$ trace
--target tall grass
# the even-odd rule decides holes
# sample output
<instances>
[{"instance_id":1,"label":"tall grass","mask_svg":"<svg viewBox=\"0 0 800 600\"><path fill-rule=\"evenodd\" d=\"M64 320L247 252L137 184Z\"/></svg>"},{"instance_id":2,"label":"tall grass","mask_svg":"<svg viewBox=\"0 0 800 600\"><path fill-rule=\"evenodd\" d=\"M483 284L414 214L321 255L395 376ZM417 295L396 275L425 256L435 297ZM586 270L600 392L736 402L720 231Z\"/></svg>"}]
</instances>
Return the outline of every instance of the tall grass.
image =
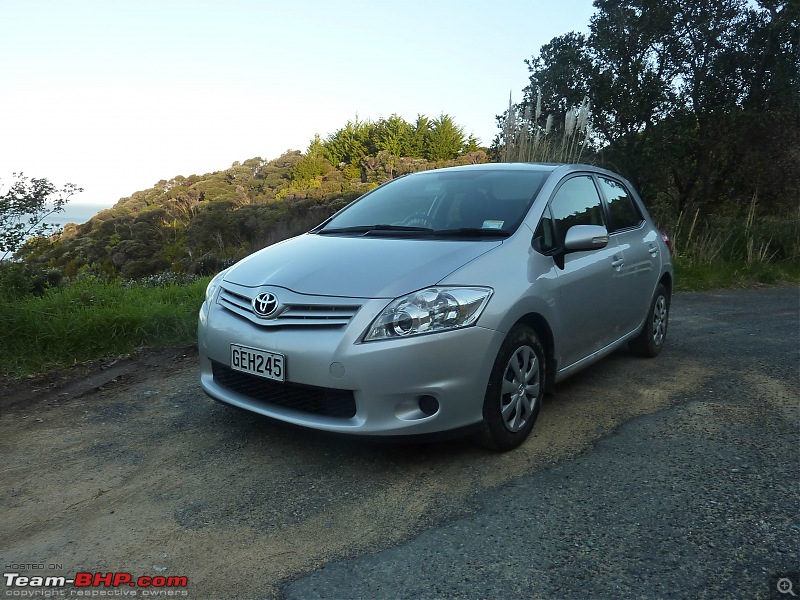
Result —
<instances>
[{"instance_id":1,"label":"tall grass","mask_svg":"<svg viewBox=\"0 0 800 600\"><path fill-rule=\"evenodd\" d=\"M709 265L721 261L742 263L748 266L786 262L800 263L800 210L794 215L781 217L773 215L763 216L757 214L757 202L755 197L751 202L744 218L714 216L703 218L699 209L690 214L681 212L673 225L666 221L662 226L670 232L675 255L694 264Z\"/></svg>"},{"instance_id":2,"label":"tall grass","mask_svg":"<svg viewBox=\"0 0 800 600\"><path fill-rule=\"evenodd\" d=\"M186 285L168 285L161 287L134 284L126 287L117 283L89 280L47 290L41 297L0 298L0 321L3 325L0 340L0 374L16 376L65 367L88 360L126 354L142 346L158 347L196 343L197 316L209 278L205 278Z\"/></svg>"},{"instance_id":3,"label":"tall grass","mask_svg":"<svg viewBox=\"0 0 800 600\"><path fill-rule=\"evenodd\" d=\"M738 217L714 215L704 218L700 210L680 213L676 221L656 217L660 224L671 236L677 270L676 283L680 289L703 289L783 282L800 282L800 211L791 216L758 215L757 198L753 197L744 215Z\"/></svg>"},{"instance_id":4,"label":"tall grass","mask_svg":"<svg viewBox=\"0 0 800 600\"><path fill-rule=\"evenodd\" d=\"M554 118L552 114L543 119L541 89L537 89L536 108L532 111L528 104L522 114L518 114L510 95L508 109L503 133L504 144L501 156L504 162L544 162L579 163L591 136L589 100L587 96L579 106L570 108L565 115L563 127L555 127Z\"/></svg>"}]
</instances>

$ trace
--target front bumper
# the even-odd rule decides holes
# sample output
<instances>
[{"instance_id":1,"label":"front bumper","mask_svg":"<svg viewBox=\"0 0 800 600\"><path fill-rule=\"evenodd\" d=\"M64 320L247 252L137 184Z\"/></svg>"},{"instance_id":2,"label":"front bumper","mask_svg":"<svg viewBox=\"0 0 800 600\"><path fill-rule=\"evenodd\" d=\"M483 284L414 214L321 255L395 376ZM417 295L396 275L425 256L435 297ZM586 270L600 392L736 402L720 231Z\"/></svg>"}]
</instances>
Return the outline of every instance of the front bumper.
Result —
<instances>
[{"instance_id":1,"label":"front bumper","mask_svg":"<svg viewBox=\"0 0 800 600\"><path fill-rule=\"evenodd\" d=\"M484 396L491 369L504 336L499 332L476 326L445 332L408 338L364 343L356 343L373 319L388 303L386 299L359 301L362 307L346 327L260 327L216 304L204 304L201 310L198 335L202 389L216 400L269 417L297 425L331 432L370 436L423 435L467 428L481 422ZM212 365L230 367L230 344L239 344L283 354L286 360L286 382L325 390L352 390L356 414L347 418L302 410L269 402L262 393L259 398L235 390L220 377L215 378ZM437 410L430 415L431 398L423 400L424 411L419 406L422 397L434 397Z\"/></svg>"}]
</instances>

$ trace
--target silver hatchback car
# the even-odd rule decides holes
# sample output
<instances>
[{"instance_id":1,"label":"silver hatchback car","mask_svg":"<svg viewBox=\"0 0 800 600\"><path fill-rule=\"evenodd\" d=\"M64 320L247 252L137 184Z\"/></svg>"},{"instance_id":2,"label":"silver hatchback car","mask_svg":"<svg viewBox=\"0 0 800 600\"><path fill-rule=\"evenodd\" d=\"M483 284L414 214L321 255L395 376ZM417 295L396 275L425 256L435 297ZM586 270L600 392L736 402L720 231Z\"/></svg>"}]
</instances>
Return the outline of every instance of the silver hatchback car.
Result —
<instances>
[{"instance_id":1,"label":"silver hatchback car","mask_svg":"<svg viewBox=\"0 0 800 600\"><path fill-rule=\"evenodd\" d=\"M521 444L533 428L544 394L559 381L626 343L638 355L657 356L665 342L672 285L671 255L666 236L658 231L631 185L613 172L585 165L521 164L484 164L422 172L397 178L362 196L311 231L254 253L216 276L209 284L198 320L202 388L218 401L293 424L333 432L366 436L423 436L433 434L476 434L490 447L505 451Z\"/></svg>"}]
</instances>

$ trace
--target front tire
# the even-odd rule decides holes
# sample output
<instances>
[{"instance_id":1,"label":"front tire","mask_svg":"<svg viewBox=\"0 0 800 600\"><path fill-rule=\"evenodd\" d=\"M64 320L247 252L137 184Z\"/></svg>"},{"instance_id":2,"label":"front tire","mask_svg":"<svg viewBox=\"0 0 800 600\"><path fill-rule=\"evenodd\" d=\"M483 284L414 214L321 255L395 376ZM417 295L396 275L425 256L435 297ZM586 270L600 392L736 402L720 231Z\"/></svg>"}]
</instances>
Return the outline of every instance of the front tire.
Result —
<instances>
[{"instance_id":1,"label":"front tire","mask_svg":"<svg viewBox=\"0 0 800 600\"><path fill-rule=\"evenodd\" d=\"M491 373L485 396L483 410L484 430L481 435L480 440L483 444L495 450L506 451L516 448L528 437L538 416L544 392L545 362L545 352L533 328L520 324L512 328L500 348Z\"/></svg>"},{"instance_id":2,"label":"front tire","mask_svg":"<svg viewBox=\"0 0 800 600\"><path fill-rule=\"evenodd\" d=\"M670 303L670 296L663 284L659 284L657 288L649 309L647 317L640 333L629 344L631 351L638 355L651 358L657 356L661 351L666 340Z\"/></svg>"}]
</instances>

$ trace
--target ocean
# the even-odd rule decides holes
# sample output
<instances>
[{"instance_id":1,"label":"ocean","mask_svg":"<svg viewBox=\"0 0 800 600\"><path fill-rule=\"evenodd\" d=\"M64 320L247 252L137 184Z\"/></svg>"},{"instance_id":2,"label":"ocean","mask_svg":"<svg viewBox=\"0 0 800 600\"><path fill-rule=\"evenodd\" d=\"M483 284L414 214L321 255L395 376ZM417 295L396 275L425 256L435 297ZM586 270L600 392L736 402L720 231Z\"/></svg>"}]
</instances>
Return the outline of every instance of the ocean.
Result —
<instances>
[{"instance_id":1,"label":"ocean","mask_svg":"<svg viewBox=\"0 0 800 600\"><path fill-rule=\"evenodd\" d=\"M64 212L54 214L45 219L45 222L54 225L59 229L68 223L82 224L101 211L105 209L110 208L113 204L85 204L69 202L64 206Z\"/></svg>"}]
</instances>

